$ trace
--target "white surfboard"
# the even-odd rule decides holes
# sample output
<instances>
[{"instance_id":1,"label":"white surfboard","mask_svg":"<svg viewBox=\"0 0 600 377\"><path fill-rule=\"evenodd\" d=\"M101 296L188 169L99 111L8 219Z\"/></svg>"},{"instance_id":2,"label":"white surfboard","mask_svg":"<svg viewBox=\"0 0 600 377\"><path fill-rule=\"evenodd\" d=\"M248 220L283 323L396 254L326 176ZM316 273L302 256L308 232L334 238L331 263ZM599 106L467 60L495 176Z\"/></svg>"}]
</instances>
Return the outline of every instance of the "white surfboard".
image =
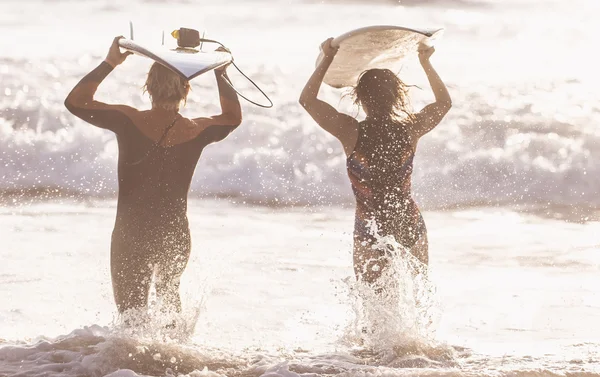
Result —
<instances>
[{"instance_id":1,"label":"white surfboard","mask_svg":"<svg viewBox=\"0 0 600 377\"><path fill-rule=\"evenodd\" d=\"M119 42L120 47L141 56L149 58L170 69L188 81L202 74L221 67L231 62L232 58L231 54L227 52L216 51L206 52L191 48L183 48L169 49L163 46L150 47L142 45L129 39L121 38Z\"/></svg>"},{"instance_id":2,"label":"white surfboard","mask_svg":"<svg viewBox=\"0 0 600 377\"><path fill-rule=\"evenodd\" d=\"M333 39L332 45L339 48L337 53L323 80L327 84L336 88L348 87L356 85L358 78L362 72L374 68L387 68L396 73L400 71L403 61L406 57L416 53L420 44L432 45L435 39L442 35L442 29L413 29L396 26L377 25L353 30ZM317 60L317 65L322 61L323 57L322 51Z\"/></svg>"}]
</instances>

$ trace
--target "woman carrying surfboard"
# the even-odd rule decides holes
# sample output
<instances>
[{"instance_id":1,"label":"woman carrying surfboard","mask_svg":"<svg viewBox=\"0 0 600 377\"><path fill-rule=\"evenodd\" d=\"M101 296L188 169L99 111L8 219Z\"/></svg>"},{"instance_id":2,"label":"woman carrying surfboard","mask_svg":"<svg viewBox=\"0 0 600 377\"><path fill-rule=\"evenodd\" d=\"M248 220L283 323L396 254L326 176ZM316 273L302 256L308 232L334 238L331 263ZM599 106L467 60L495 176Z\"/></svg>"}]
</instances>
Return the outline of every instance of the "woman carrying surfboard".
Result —
<instances>
[{"instance_id":1,"label":"woman carrying surfboard","mask_svg":"<svg viewBox=\"0 0 600 377\"><path fill-rule=\"evenodd\" d=\"M382 237L391 236L424 264L428 264L428 245L426 227L420 212L411 195L411 177L414 157L418 141L424 135L438 125L451 106L451 98L444 84L432 66L430 58L434 51L433 47L420 46L419 59L435 95L435 101L416 113L410 109L407 86L389 69L369 69L361 74L353 91L355 102L363 108L367 117L361 123L353 117L339 112L329 104L316 98L323 79L337 52L337 48L331 46L331 38L322 43L321 48L324 56L304 88L300 97L300 103L317 123L341 142L347 157L347 168L356 201L353 260L356 277L360 280L375 285L378 292L386 288L375 284L390 264L390 256L385 248L376 248L376 242Z\"/></svg>"},{"instance_id":2,"label":"woman carrying surfboard","mask_svg":"<svg viewBox=\"0 0 600 377\"><path fill-rule=\"evenodd\" d=\"M111 242L111 273L115 300L119 312L146 308L152 277L155 273L156 291L165 311L181 311L179 281L189 259L191 243L187 217L187 196L195 167L203 149L208 145L222 140L242 122L241 108L236 94L227 83L226 66L215 71L222 113L218 115L189 119L179 113L180 105L186 100L190 86L188 81L158 63L153 64L148 74L145 89L150 95L152 106L151 110L140 110L124 105L105 104L94 99L95 92L100 84L114 68L123 62L130 53L121 53L118 42L121 37L116 37L105 60L78 83L65 100L65 105L70 112L92 125L112 131L117 135L119 150L118 171L119 189L116 220Z\"/></svg>"}]
</instances>

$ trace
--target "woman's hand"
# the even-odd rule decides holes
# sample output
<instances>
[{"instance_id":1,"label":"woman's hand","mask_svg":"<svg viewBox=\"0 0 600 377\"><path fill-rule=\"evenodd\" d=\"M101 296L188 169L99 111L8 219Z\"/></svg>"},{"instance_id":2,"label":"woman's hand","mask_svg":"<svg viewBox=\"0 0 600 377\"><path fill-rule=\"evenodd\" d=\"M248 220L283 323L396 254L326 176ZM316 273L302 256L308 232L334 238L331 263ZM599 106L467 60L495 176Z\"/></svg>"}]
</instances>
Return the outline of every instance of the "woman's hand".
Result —
<instances>
[{"instance_id":1,"label":"woman's hand","mask_svg":"<svg viewBox=\"0 0 600 377\"><path fill-rule=\"evenodd\" d=\"M128 51L124 53L121 53L118 41L122 38L125 38L122 36L115 37L107 55L105 61L113 67L115 67L120 64L124 62L127 57L133 53Z\"/></svg>"},{"instance_id":2,"label":"woman's hand","mask_svg":"<svg viewBox=\"0 0 600 377\"><path fill-rule=\"evenodd\" d=\"M323 53L325 58L329 59L333 59L333 58L337 53L339 49L339 47L334 47L331 42L333 41L333 38L329 38L323 42L320 47Z\"/></svg>"},{"instance_id":3,"label":"woman's hand","mask_svg":"<svg viewBox=\"0 0 600 377\"><path fill-rule=\"evenodd\" d=\"M423 44L422 43L419 47L418 51L419 55L419 59L421 63L427 62L435 51L435 48L431 46L427 46Z\"/></svg>"}]
</instances>

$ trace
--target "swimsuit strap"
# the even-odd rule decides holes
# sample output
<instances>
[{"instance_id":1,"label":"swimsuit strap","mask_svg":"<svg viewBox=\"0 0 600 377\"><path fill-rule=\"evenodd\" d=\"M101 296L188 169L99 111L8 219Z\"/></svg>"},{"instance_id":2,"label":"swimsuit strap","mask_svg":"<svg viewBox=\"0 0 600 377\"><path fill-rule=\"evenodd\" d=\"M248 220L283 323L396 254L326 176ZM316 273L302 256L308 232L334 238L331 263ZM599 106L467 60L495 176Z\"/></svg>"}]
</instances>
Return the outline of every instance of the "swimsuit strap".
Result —
<instances>
[{"instance_id":1,"label":"swimsuit strap","mask_svg":"<svg viewBox=\"0 0 600 377\"><path fill-rule=\"evenodd\" d=\"M177 115L170 125L166 128L161 137L147 152L142 158L135 162L127 164L131 166L138 165L149 157L150 153L156 150L160 147L162 143L165 139L169 131L171 130L178 120L182 118L182 115L178 113Z\"/></svg>"},{"instance_id":2,"label":"swimsuit strap","mask_svg":"<svg viewBox=\"0 0 600 377\"><path fill-rule=\"evenodd\" d=\"M166 137L168 133L173 127L178 120L182 118L182 115L178 113L174 120L172 122L165 130L158 142L156 142L155 147L156 147L160 146Z\"/></svg>"}]
</instances>

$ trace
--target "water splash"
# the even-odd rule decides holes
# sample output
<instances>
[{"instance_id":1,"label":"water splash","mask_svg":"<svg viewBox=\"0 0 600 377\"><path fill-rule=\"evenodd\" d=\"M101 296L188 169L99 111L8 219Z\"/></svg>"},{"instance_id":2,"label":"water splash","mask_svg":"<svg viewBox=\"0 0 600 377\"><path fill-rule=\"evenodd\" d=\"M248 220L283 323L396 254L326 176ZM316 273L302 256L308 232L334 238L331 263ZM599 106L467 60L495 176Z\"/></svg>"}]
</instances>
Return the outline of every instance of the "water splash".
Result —
<instances>
[{"instance_id":1,"label":"water splash","mask_svg":"<svg viewBox=\"0 0 600 377\"><path fill-rule=\"evenodd\" d=\"M342 341L348 345L356 347L356 353L371 365L384 365L394 367L420 367L453 363L453 349L435 342L435 328L440 315L435 298L436 286L428 277L428 267L411 254L410 250L402 246L391 236L380 236L375 221L368 221L371 234L376 240L373 249L385 250L389 257L389 263L375 283L370 284L360 279L348 278L344 281L348 286L354 316L347 328ZM372 261L366 261L369 265L377 267Z\"/></svg>"},{"instance_id":2,"label":"water splash","mask_svg":"<svg viewBox=\"0 0 600 377\"><path fill-rule=\"evenodd\" d=\"M181 312L176 311L160 299L152 283L149 298L148 308L129 310L113 319L112 327L118 335L134 338L140 341L185 344L192 339L200 315L205 308L209 289L209 284L198 284L196 292L192 294L188 293L184 298L185 304Z\"/></svg>"}]
</instances>

